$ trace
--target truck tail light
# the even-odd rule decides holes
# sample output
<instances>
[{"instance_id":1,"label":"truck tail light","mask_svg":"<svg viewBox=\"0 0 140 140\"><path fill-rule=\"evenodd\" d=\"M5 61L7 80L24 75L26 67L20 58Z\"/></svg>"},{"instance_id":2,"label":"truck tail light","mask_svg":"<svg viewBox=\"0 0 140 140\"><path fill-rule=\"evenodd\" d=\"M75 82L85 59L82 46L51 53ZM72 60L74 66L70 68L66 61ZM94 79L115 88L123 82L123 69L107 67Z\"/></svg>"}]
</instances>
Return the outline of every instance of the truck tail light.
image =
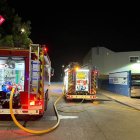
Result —
<instances>
[{"instance_id":1,"label":"truck tail light","mask_svg":"<svg viewBox=\"0 0 140 140\"><path fill-rule=\"evenodd\" d=\"M35 101L30 101L30 105L33 106L31 105L35 105Z\"/></svg>"}]
</instances>

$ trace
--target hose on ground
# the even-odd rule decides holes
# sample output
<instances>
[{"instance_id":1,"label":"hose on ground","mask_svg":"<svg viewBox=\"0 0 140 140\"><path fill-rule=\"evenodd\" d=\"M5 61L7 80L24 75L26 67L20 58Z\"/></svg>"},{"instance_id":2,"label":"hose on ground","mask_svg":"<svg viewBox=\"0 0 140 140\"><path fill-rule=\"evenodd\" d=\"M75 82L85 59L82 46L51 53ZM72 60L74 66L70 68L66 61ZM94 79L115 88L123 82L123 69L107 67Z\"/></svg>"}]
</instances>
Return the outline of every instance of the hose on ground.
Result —
<instances>
[{"instance_id":1,"label":"hose on ground","mask_svg":"<svg viewBox=\"0 0 140 140\"><path fill-rule=\"evenodd\" d=\"M10 108L10 113L13 120L16 125L21 129L29 133L34 134L38 134L38 135L47 133L52 131L58 127L60 123L60 118L58 112L56 108L56 105L58 102L63 96L63 94L59 97L58 97L54 103L54 105L53 105L57 118L57 123L52 127L45 130L33 130L23 127L17 120L14 114L12 105L13 103L13 96L15 89L16 88L13 88L10 95L10 100L9 104Z\"/></svg>"},{"instance_id":2,"label":"hose on ground","mask_svg":"<svg viewBox=\"0 0 140 140\"><path fill-rule=\"evenodd\" d=\"M76 109L72 110L71 108L71 110L63 109L61 108L69 108L74 107L78 106L76 107L80 106L81 106L81 105L85 100L85 98L84 98L77 104L66 106L62 106L58 108L57 106L57 111L67 113L80 113L86 111L86 109L78 109L80 110ZM63 96L67 96L66 95L64 91L64 88L63 86L62 91ZM86 93L86 95L87 95L87 94Z\"/></svg>"}]
</instances>

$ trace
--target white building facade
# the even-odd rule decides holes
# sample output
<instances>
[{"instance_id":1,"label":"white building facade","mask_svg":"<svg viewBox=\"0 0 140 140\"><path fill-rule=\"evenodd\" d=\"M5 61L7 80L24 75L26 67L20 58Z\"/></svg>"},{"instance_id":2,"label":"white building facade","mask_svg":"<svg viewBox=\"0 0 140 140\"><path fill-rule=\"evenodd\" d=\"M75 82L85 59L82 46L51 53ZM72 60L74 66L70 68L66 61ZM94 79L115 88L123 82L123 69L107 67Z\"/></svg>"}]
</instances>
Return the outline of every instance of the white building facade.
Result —
<instances>
[{"instance_id":1,"label":"white building facade","mask_svg":"<svg viewBox=\"0 0 140 140\"><path fill-rule=\"evenodd\" d=\"M122 52L115 52L108 49L104 47L95 47L91 49L84 58L83 61L83 66L90 69L96 69L99 71L98 86L100 88L109 90L117 93L122 94L126 96L134 97L139 96L140 98L140 51ZM126 76L127 77L117 76L120 75L124 75L125 72ZM128 83L126 85L122 84L122 82ZM110 79L110 78L113 74L113 78ZM113 80L111 83L110 81L113 79Z\"/></svg>"},{"instance_id":2,"label":"white building facade","mask_svg":"<svg viewBox=\"0 0 140 140\"><path fill-rule=\"evenodd\" d=\"M127 71L131 70L131 73L140 73L140 51L124 52L114 52L104 47L93 47L84 58L83 63L83 65L88 67L89 68L94 68L94 67L98 69L100 73L100 74L107 75L110 73L114 72L123 71Z\"/></svg>"}]
</instances>

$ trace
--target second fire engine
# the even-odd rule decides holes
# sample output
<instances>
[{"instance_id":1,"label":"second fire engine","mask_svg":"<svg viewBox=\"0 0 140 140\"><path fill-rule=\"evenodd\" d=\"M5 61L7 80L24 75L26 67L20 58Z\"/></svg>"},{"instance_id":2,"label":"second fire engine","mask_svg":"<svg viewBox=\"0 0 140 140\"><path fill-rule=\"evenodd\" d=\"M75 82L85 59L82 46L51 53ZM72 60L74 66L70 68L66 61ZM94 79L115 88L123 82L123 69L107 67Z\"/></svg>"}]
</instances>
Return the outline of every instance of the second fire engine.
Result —
<instances>
[{"instance_id":1,"label":"second fire engine","mask_svg":"<svg viewBox=\"0 0 140 140\"><path fill-rule=\"evenodd\" d=\"M97 70L91 70L83 68L76 62L72 62L65 68L64 73L65 73L64 80L64 92L66 99L81 99L92 100L96 99L97 86L97 82L98 72Z\"/></svg>"}]
</instances>

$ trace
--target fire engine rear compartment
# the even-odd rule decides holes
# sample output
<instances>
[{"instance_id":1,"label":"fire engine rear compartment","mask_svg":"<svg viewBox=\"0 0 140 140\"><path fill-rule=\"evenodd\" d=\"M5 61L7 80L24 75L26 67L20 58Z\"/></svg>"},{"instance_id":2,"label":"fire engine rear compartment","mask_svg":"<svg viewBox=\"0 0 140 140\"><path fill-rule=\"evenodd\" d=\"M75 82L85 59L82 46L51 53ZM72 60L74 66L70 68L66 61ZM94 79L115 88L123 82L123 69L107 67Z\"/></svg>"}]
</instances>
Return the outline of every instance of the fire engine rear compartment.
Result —
<instances>
[{"instance_id":1,"label":"fire engine rear compartment","mask_svg":"<svg viewBox=\"0 0 140 140\"><path fill-rule=\"evenodd\" d=\"M75 63L70 63L66 69L65 68L64 85L64 92L66 99L77 99L94 100L96 98L96 94L97 82L96 84L97 76L97 72L96 70L92 70L81 68L80 68L78 64L74 62Z\"/></svg>"},{"instance_id":2,"label":"fire engine rear compartment","mask_svg":"<svg viewBox=\"0 0 140 140\"><path fill-rule=\"evenodd\" d=\"M28 86L27 88L28 83L25 75L27 75L28 67L29 52L28 51L18 50L6 50L4 49L0 51L0 94L0 108L3 109L8 109L9 107L9 99L12 88L15 87L16 89L13 102L13 107L16 108L16 109L21 107L19 103L19 94L17 94L21 91L25 91L28 90ZM4 112L6 111L8 110L4 110ZM26 65L26 69L25 67Z\"/></svg>"},{"instance_id":3,"label":"fire engine rear compartment","mask_svg":"<svg viewBox=\"0 0 140 140\"><path fill-rule=\"evenodd\" d=\"M9 99L11 91L13 86L17 88L18 92L23 91L24 91L24 86L25 78L24 80L25 70L25 62L23 57L0 57L0 88L1 95L0 96L0 104L2 107L0 108L8 108L9 106ZM18 103L16 100L14 103L14 107L18 108ZM19 99L15 99L19 97L15 97L14 99L18 100Z\"/></svg>"},{"instance_id":4,"label":"fire engine rear compartment","mask_svg":"<svg viewBox=\"0 0 140 140\"><path fill-rule=\"evenodd\" d=\"M48 97L47 94L48 94L48 90L44 88L43 81L44 83L44 68L45 70L44 65L45 64L44 59L43 52L42 54L43 49L41 50L38 49L38 59L36 60L31 56L36 56L35 53L28 49L7 49L3 48L5 49L0 49L0 114L8 114L10 113L9 108L9 104L10 94L13 87L15 88L15 92L13 98L13 110L15 114L20 114L39 115L43 115L43 114L46 109ZM42 72L41 74L40 69L41 68L42 68ZM39 89L41 85L41 92ZM40 65L40 63L42 63L42 67ZM42 77L39 76L41 75Z\"/></svg>"},{"instance_id":5,"label":"fire engine rear compartment","mask_svg":"<svg viewBox=\"0 0 140 140\"><path fill-rule=\"evenodd\" d=\"M24 84L25 78L24 80L25 70L25 63L24 58L20 57L0 57L0 78L1 76L0 83L0 91L6 91L6 92L10 91L11 85L17 85L19 90L24 91Z\"/></svg>"}]
</instances>

